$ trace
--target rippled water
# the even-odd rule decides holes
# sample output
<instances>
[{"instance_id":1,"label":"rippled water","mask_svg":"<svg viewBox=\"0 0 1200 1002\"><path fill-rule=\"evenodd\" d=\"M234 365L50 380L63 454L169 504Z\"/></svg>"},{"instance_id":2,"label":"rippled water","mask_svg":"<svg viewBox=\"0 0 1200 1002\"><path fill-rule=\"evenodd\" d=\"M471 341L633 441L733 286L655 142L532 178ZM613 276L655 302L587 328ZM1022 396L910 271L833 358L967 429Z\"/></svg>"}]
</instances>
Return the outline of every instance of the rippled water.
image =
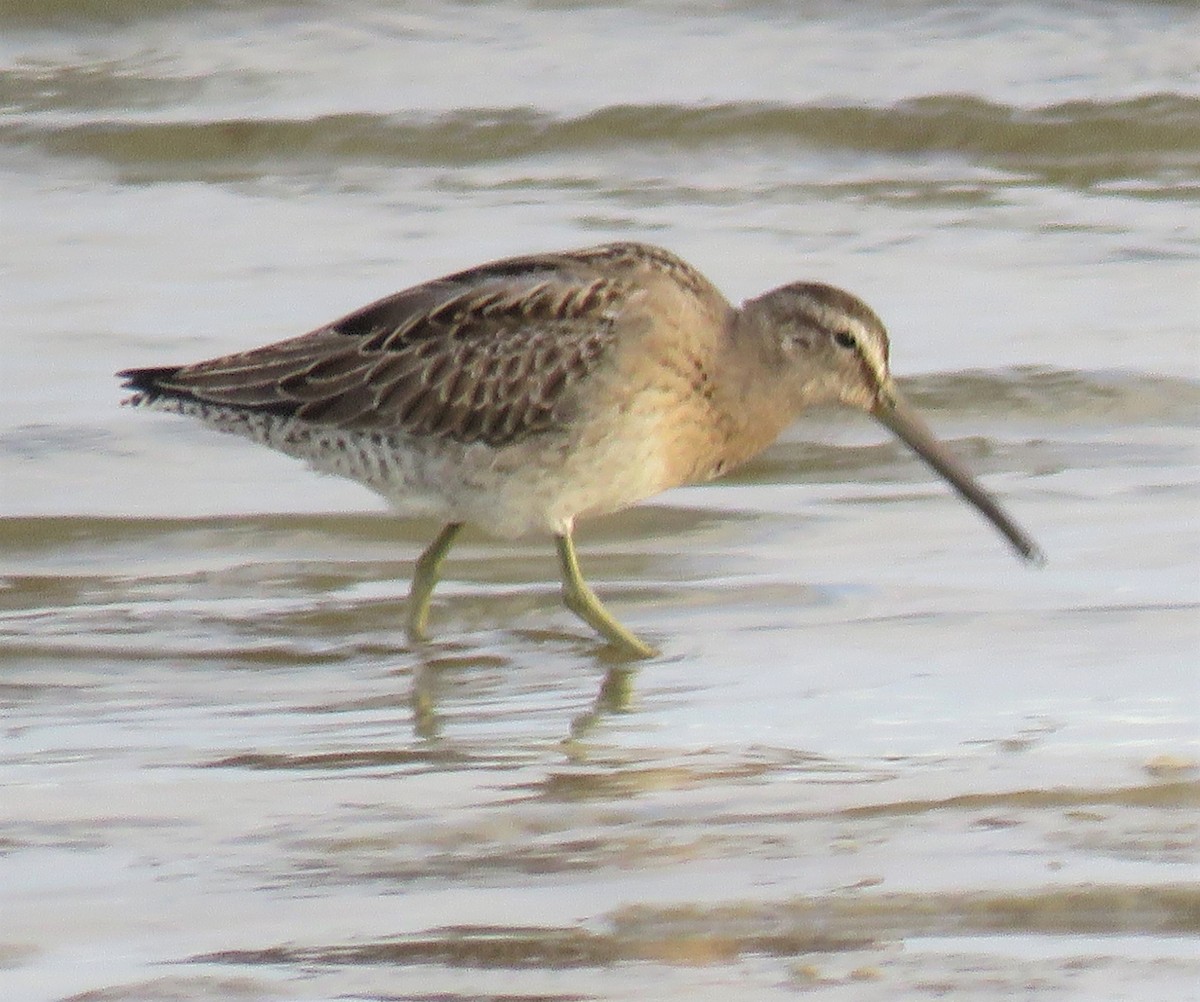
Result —
<instances>
[{"instance_id":1,"label":"rippled water","mask_svg":"<svg viewBox=\"0 0 1200 1002\"><path fill-rule=\"evenodd\" d=\"M280 999L655 999L1200 998L1200 828L1200 337L1200 18L1193 3L450 4L13 1L0 9L0 994L6 1000ZM400 628L411 562L437 527L395 521L363 490L174 418L119 409L116 368L191 360L296 334L400 287L500 255L618 239L647 239L680 252L736 300L803 276L859 292L890 324L895 370L933 424L1048 550L1045 569L1019 567L988 528L882 431L846 414L811 415L734 478L673 493L580 530L583 569L620 617L664 652L635 668L616 662L560 605L549 542L467 536L450 558L427 650L410 649Z\"/></svg>"}]
</instances>

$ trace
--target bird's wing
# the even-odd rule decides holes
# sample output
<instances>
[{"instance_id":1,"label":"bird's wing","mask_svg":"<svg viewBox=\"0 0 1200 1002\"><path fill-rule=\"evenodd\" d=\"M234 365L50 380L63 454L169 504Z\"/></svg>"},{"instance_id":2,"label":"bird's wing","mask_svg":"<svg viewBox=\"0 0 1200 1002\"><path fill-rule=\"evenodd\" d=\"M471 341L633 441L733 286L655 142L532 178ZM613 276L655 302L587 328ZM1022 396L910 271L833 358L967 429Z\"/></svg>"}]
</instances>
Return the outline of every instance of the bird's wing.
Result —
<instances>
[{"instance_id":1,"label":"bird's wing","mask_svg":"<svg viewBox=\"0 0 1200 1002\"><path fill-rule=\"evenodd\" d=\"M711 290L704 279L668 252L638 244L612 244L576 252L508 259L484 265L394 294L302 336L245 352L180 367L131 370L120 373L143 400L171 397L274 414L349 429L443 437L465 442L509 443L557 424L574 388L586 378L620 335L622 315L648 280L668 280Z\"/></svg>"}]
</instances>

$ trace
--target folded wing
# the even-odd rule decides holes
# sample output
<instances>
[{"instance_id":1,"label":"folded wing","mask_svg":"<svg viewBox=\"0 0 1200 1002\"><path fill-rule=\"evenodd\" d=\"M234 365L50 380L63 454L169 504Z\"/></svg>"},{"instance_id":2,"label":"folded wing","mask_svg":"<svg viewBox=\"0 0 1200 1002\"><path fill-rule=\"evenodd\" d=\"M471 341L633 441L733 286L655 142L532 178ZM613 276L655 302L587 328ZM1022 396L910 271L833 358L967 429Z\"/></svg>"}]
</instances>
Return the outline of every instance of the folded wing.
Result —
<instances>
[{"instance_id":1,"label":"folded wing","mask_svg":"<svg viewBox=\"0 0 1200 1002\"><path fill-rule=\"evenodd\" d=\"M572 391L605 356L617 335L618 320L639 286L632 271L597 267L592 260L602 249L589 252L513 259L473 269L392 295L307 334L267 346L190 365L130 370L120 373L140 404L171 398L281 416L348 429L444 437L467 443L506 444L555 425L571 403Z\"/></svg>"}]
</instances>

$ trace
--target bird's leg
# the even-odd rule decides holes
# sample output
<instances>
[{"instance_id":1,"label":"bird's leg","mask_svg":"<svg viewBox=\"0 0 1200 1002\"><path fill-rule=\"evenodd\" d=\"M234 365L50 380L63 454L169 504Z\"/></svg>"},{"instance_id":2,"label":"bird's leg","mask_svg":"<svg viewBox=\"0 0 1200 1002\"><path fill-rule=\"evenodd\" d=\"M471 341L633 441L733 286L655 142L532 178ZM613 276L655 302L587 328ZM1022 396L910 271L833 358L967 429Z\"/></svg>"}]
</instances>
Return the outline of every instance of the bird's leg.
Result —
<instances>
[{"instance_id":1,"label":"bird's leg","mask_svg":"<svg viewBox=\"0 0 1200 1002\"><path fill-rule=\"evenodd\" d=\"M555 540L561 568L563 601L567 608L586 622L602 636L626 653L635 658L647 658L659 653L623 626L607 611L583 579L579 567L576 552L569 529L565 534L556 534Z\"/></svg>"},{"instance_id":2,"label":"bird's leg","mask_svg":"<svg viewBox=\"0 0 1200 1002\"><path fill-rule=\"evenodd\" d=\"M452 522L445 525L441 531L416 562L410 587L407 608L406 630L411 641L415 643L426 639L426 629L431 598L439 577L440 567L453 542L464 526L462 522Z\"/></svg>"}]
</instances>

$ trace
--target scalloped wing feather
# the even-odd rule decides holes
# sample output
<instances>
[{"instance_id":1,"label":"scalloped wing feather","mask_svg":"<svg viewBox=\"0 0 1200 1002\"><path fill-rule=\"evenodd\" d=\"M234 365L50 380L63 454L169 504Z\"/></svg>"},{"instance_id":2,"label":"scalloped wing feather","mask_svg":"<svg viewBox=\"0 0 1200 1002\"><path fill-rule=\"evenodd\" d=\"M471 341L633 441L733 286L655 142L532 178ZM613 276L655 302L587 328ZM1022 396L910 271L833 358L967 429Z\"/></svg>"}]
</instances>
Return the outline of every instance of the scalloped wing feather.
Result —
<instances>
[{"instance_id":1,"label":"scalloped wing feather","mask_svg":"<svg viewBox=\"0 0 1200 1002\"><path fill-rule=\"evenodd\" d=\"M556 426L566 420L578 388L608 353L621 331L620 319L646 285L666 279L697 297L720 300L720 295L699 273L667 251L643 244L617 243L573 252L501 260L420 285L380 300L308 334L249 351L176 368L131 370L122 374L144 402L164 396L230 406L355 430L391 432L501 445Z\"/></svg>"}]
</instances>

